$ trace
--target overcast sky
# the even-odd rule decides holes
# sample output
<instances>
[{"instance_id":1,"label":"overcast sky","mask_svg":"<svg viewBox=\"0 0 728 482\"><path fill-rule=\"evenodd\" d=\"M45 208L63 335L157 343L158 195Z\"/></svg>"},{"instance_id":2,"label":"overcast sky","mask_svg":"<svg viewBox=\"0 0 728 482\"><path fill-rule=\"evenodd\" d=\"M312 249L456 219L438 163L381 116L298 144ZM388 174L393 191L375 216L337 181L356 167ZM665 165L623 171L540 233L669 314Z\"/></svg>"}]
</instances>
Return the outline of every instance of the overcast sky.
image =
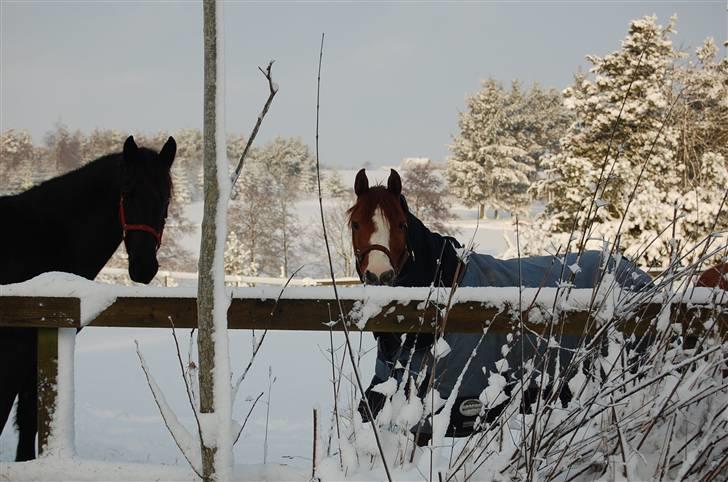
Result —
<instances>
[{"instance_id":1,"label":"overcast sky","mask_svg":"<svg viewBox=\"0 0 728 482\"><path fill-rule=\"evenodd\" d=\"M225 2L226 117L227 131L248 134L267 95L267 85L256 67L275 59L274 78L281 88L259 135L259 144L276 136L297 136L314 146L316 72L321 32L326 32L322 86L320 143L322 163L339 167L398 163L404 157L445 158L467 96L478 90L481 80L491 76L508 84L512 78L562 89L569 84L575 71L588 68L585 54L603 55L618 49L631 19L655 13L663 26L672 14L679 16L675 45L694 48L710 35L721 44L728 36L726 1L562 2L393 3ZM113 128L132 133L202 126L202 8L200 2L162 1L112 2L37 2L0 0L1 47L0 127L29 129L37 143L60 120L72 129Z\"/></svg>"}]
</instances>

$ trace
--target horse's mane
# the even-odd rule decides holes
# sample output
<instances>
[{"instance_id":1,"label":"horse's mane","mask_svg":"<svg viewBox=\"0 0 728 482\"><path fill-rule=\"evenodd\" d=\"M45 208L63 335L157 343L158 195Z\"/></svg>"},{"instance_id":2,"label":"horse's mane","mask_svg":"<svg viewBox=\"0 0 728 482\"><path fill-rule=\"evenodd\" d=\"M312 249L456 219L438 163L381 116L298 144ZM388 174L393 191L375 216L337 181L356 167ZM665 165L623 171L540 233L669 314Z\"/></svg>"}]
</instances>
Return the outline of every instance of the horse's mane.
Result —
<instances>
[{"instance_id":1,"label":"horse's mane","mask_svg":"<svg viewBox=\"0 0 728 482\"><path fill-rule=\"evenodd\" d=\"M437 286L441 285L448 287L452 285L458 262L458 258L455 249L461 247L460 243L454 238L434 232L425 226L423 222L410 211L405 197L400 195L400 204L406 213L408 226L407 235L408 248L413 252L414 261L408 262L402 275L402 279L397 281L397 285L404 286L428 286L433 283Z\"/></svg>"}]
</instances>

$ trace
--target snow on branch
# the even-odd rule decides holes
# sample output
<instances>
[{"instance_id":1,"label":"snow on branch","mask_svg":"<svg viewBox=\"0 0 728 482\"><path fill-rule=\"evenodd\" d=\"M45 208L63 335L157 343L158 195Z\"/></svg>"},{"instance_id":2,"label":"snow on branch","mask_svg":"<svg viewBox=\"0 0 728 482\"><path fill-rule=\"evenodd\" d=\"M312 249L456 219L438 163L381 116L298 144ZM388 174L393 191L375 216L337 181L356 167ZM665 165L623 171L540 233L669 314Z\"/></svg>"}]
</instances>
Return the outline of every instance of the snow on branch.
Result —
<instances>
[{"instance_id":1,"label":"snow on branch","mask_svg":"<svg viewBox=\"0 0 728 482\"><path fill-rule=\"evenodd\" d=\"M167 402L160 388L157 384L150 372L140 349L139 342L135 340L137 354L151 392L166 426L174 441L192 469L198 477L202 478L201 471L201 460L198 443L179 420L174 412Z\"/></svg>"}]
</instances>

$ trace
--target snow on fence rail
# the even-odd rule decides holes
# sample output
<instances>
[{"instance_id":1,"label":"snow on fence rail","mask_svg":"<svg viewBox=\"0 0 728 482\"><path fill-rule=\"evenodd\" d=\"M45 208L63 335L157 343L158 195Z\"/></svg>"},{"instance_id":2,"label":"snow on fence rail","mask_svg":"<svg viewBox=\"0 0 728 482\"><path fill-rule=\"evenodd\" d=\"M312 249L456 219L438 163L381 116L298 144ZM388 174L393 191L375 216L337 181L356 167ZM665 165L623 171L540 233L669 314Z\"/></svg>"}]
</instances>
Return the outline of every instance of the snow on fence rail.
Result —
<instances>
[{"instance_id":1,"label":"snow on fence rail","mask_svg":"<svg viewBox=\"0 0 728 482\"><path fill-rule=\"evenodd\" d=\"M79 328L83 326L171 328L171 320L177 328L196 328L196 302L194 288L109 287L86 281L61 283L53 277L39 283L52 289L38 289L39 284L5 286L0 292L0 327L38 327L39 423L39 448L43 451L50 437L51 422L56 405L58 366L58 328ZM572 290L567 301L560 303L561 316L550 316L557 289L521 290L520 297L528 308L519 310L519 288L459 288L454 295L447 318L447 332L482 333L486 327L490 332L503 333L522 327L543 334L550 325L547 320L555 320L556 330L569 334L595 333L603 319L617 320L615 327L625 333L643 334L670 327L677 334L694 338L710 326L716 326L722 340L728 333L728 304L716 300L716 291L704 288L690 290L688 299L678 297L670 302L651 300L632 304L628 311L609 304L606 314L590 307L593 290ZM279 287L232 288L228 319L230 329L315 330L342 330L341 323L331 323L338 309L331 287L289 287L282 295ZM362 331L406 332L433 331L442 318L449 290L437 290L434 295L428 288L359 287L340 288L341 303L348 320ZM719 292L720 301L726 293Z\"/></svg>"},{"instance_id":2,"label":"snow on fence rail","mask_svg":"<svg viewBox=\"0 0 728 482\"><path fill-rule=\"evenodd\" d=\"M257 276L225 275L225 284L235 286L247 285L251 286L266 285L282 286L287 284L290 286L321 286L332 285L331 278L296 278L289 280L286 278ZM196 282L198 278L198 273L194 272L180 272L163 270L159 270L155 277L163 286L171 287L180 281ZM115 278L119 278L128 279L128 269L124 268L107 268L102 269L100 275ZM359 284L362 282L356 277L345 277L336 279L337 285L350 285Z\"/></svg>"}]
</instances>

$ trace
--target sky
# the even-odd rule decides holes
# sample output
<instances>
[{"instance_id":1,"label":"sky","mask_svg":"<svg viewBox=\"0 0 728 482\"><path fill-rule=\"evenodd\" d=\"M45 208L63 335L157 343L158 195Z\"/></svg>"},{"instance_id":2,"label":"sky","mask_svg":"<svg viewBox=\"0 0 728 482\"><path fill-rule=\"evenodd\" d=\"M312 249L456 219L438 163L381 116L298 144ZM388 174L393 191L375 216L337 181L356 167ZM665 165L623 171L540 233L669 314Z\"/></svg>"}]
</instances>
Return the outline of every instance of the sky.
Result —
<instances>
[{"instance_id":1,"label":"sky","mask_svg":"<svg viewBox=\"0 0 728 482\"><path fill-rule=\"evenodd\" d=\"M663 26L674 13L679 17L674 45L692 50L710 35L721 45L728 36L726 1L548 2L225 2L225 42L226 130L248 136L268 93L268 85L258 68L274 58L273 77L280 88L257 139L258 146L278 136L297 136L313 147L315 139L316 75L321 34L325 34L321 89L320 156L323 165L351 168L368 165L398 164L404 157L428 157L440 162L445 159L467 97L478 91L481 80L492 77L507 84L514 79L560 89L569 85L576 70L588 70L587 54L604 55L618 49L630 20L655 13ZM96 128L110 128L132 133L202 127L202 11L201 2L163 1L44 2L0 0L0 129L27 129L38 144L58 122L87 133Z\"/></svg>"}]
</instances>

